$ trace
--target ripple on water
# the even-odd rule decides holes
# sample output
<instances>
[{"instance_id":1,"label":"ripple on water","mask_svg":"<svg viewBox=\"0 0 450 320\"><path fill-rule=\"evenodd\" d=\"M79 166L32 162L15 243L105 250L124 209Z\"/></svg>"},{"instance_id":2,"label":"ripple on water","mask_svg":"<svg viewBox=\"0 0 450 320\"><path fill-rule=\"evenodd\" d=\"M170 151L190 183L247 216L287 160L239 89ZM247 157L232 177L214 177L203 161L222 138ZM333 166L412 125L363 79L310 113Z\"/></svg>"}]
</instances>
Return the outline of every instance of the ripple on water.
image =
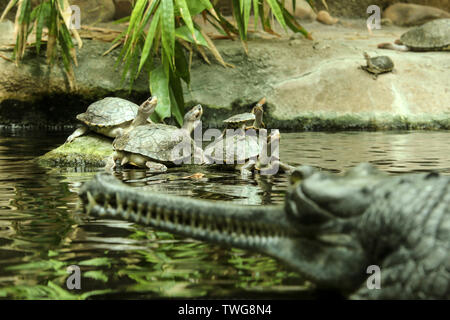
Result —
<instances>
[{"instance_id":1,"label":"ripple on water","mask_svg":"<svg viewBox=\"0 0 450 320\"><path fill-rule=\"evenodd\" d=\"M0 295L16 298L73 298L75 293L54 289L63 286L67 277L66 267L73 264L80 265L84 276L81 293L110 288L111 291L93 297L114 298L206 297L239 298L307 298L311 296L308 283L274 260L259 254L235 249L227 249L135 225L128 222L89 218L77 211L77 192L82 182L89 180L101 169L77 170L57 170L38 167L30 160L63 142L67 133L19 133L3 134L0 138ZM340 172L361 162L370 162L382 170L395 174L435 170L450 175L449 141L447 132L362 132L321 133L283 133L281 143L281 159L293 165L308 164L333 172ZM189 178L194 172L178 169L172 170L167 174L151 176L143 170L131 170L127 169L114 174L135 188L214 201L227 201L243 205L266 205L282 203L288 183L288 176L265 177L259 176L244 178L234 172L204 169L205 178L194 180Z\"/></svg>"}]
</instances>

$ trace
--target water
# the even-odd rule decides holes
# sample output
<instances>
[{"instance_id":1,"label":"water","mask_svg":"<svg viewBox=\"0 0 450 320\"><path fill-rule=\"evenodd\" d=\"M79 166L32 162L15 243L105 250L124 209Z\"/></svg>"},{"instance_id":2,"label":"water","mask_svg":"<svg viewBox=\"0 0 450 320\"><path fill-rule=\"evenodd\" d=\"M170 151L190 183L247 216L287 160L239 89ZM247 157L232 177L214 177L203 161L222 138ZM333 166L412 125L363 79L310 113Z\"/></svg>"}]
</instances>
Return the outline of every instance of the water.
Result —
<instances>
[{"instance_id":1,"label":"water","mask_svg":"<svg viewBox=\"0 0 450 320\"><path fill-rule=\"evenodd\" d=\"M102 219L88 219L76 209L78 199L76 193L81 183L90 179L99 169L86 170L41 168L31 160L65 141L68 132L0 132L0 297L21 299L48 298L52 299L91 298L157 298L176 297L231 298L314 298L314 293L310 284L273 259L236 249L226 249L128 223ZM338 173L362 161L370 162L381 169L394 174L419 171L435 170L450 175L450 141L448 132L348 132L344 133L306 133L282 134L281 159L291 164L310 164ZM146 188L156 191L212 200L224 200L245 205L281 203L287 186L287 176L242 178L237 173L205 170L203 179L186 178L194 173L176 169L168 174L147 179ZM79 265L82 272L81 290L67 290L66 281L68 274L66 270L69 265ZM127 181L149 178L143 170L123 170L115 175ZM141 182L128 182L132 185L143 186Z\"/></svg>"}]
</instances>

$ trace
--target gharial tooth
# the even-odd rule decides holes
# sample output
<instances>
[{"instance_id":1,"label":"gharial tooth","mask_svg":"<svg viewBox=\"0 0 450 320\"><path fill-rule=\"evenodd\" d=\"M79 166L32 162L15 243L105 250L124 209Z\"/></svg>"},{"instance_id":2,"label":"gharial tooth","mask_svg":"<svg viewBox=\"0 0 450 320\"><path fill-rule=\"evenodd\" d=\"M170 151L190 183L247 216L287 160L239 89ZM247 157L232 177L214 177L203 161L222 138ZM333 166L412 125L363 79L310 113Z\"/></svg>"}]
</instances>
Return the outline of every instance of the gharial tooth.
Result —
<instances>
[{"instance_id":1,"label":"gharial tooth","mask_svg":"<svg viewBox=\"0 0 450 320\"><path fill-rule=\"evenodd\" d=\"M119 193L116 193L116 198L117 210L119 213L123 213L123 206L122 199L120 197Z\"/></svg>"},{"instance_id":2,"label":"gharial tooth","mask_svg":"<svg viewBox=\"0 0 450 320\"><path fill-rule=\"evenodd\" d=\"M111 204L111 198L110 194L107 193L104 197L105 197L104 202L104 204L108 209L112 207Z\"/></svg>"},{"instance_id":3,"label":"gharial tooth","mask_svg":"<svg viewBox=\"0 0 450 320\"><path fill-rule=\"evenodd\" d=\"M87 192L88 204L86 207L86 211L88 215L89 215L96 205L96 203L95 199L89 191Z\"/></svg>"},{"instance_id":4,"label":"gharial tooth","mask_svg":"<svg viewBox=\"0 0 450 320\"><path fill-rule=\"evenodd\" d=\"M156 207L155 211L156 213L156 224L159 224L160 222L163 209L160 207Z\"/></svg>"}]
</instances>

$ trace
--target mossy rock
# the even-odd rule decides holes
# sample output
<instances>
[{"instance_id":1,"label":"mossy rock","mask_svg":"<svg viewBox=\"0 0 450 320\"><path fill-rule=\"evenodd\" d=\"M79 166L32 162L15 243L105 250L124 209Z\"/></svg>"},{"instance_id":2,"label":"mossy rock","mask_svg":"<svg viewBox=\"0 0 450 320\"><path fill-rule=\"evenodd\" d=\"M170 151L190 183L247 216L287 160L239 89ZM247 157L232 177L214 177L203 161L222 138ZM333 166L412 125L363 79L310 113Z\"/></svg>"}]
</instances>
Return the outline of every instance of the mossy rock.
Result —
<instances>
[{"instance_id":1,"label":"mossy rock","mask_svg":"<svg viewBox=\"0 0 450 320\"><path fill-rule=\"evenodd\" d=\"M71 143L66 143L40 157L36 160L40 165L55 167L53 166L66 167L85 167L83 166L100 167L105 166L107 158L112 154L113 150L112 141L113 140L93 133L88 135L77 138Z\"/></svg>"}]
</instances>

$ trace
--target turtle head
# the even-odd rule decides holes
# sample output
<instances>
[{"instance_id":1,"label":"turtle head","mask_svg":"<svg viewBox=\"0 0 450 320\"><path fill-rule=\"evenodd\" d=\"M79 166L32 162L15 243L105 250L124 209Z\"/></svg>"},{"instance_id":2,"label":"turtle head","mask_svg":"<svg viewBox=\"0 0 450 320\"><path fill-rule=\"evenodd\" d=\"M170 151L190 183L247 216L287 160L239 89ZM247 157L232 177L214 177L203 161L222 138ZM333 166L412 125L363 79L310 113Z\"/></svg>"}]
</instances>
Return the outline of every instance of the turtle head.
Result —
<instances>
[{"instance_id":1,"label":"turtle head","mask_svg":"<svg viewBox=\"0 0 450 320\"><path fill-rule=\"evenodd\" d=\"M190 134L194 128L201 118L203 113L203 109L201 105L199 104L195 106L185 114L184 119L183 129L186 129Z\"/></svg>"},{"instance_id":2,"label":"turtle head","mask_svg":"<svg viewBox=\"0 0 450 320\"><path fill-rule=\"evenodd\" d=\"M151 115L155 110L156 109L158 100L156 96L152 96L154 97L151 97L142 103L142 104L139 109L147 115L147 117Z\"/></svg>"},{"instance_id":3,"label":"turtle head","mask_svg":"<svg viewBox=\"0 0 450 320\"><path fill-rule=\"evenodd\" d=\"M371 59L368 53L366 52L363 53L365 59L367 60L365 61L369 61Z\"/></svg>"},{"instance_id":4,"label":"turtle head","mask_svg":"<svg viewBox=\"0 0 450 320\"><path fill-rule=\"evenodd\" d=\"M266 102L266 98L262 98L255 106L254 108L253 106L252 112L255 116L255 120L253 126L258 129L262 127L264 127L263 119L263 115L264 111L263 106Z\"/></svg>"},{"instance_id":5,"label":"turtle head","mask_svg":"<svg viewBox=\"0 0 450 320\"><path fill-rule=\"evenodd\" d=\"M149 117L155 110L157 106L158 101L156 96L153 96L148 99L142 103L139 107L136 117L133 121L130 127L131 128L146 124Z\"/></svg>"}]
</instances>

